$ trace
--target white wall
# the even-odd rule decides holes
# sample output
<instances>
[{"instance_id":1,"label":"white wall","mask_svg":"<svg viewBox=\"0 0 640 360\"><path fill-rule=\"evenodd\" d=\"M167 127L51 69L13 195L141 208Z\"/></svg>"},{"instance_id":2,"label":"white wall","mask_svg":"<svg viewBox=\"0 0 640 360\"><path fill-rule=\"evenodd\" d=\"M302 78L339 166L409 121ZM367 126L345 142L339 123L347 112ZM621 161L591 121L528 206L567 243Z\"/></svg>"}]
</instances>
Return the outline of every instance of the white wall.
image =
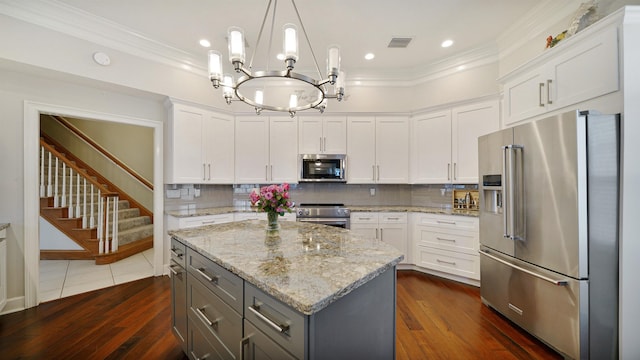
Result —
<instances>
[{"instance_id":1,"label":"white wall","mask_svg":"<svg viewBox=\"0 0 640 360\"><path fill-rule=\"evenodd\" d=\"M40 249L47 250L82 250L84 249L63 233L52 225L46 220L40 216L39 220L40 240Z\"/></svg>"},{"instance_id":2,"label":"white wall","mask_svg":"<svg viewBox=\"0 0 640 360\"><path fill-rule=\"evenodd\" d=\"M85 81L65 76L63 81L60 74L46 72L46 76L38 76L5 69L16 65L0 61L0 108L3 112L0 116L0 167L2 171L0 178L0 222L7 222L12 224L7 230L7 245L8 281L7 288L9 301L4 311L10 311L12 307L19 308L24 301L25 290L24 286L26 269L24 263L25 241L34 241L34 239L25 239L26 228L33 229L38 226L37 219L34 224L24 219L25 199L24 178L25 166L35 168L33 176L37 176L37 156L31 164L24 164L24 113L25 101L37 102L75 109L85 109L96 114L113 114L125 117L153 120L163 122L166 117L163 105L159 98L143 93L134 96L131 89L123 89L119 92L114 90L107 90L103 84L97 83L93 86L87 86Z\"/></svg>"}]
</instances>

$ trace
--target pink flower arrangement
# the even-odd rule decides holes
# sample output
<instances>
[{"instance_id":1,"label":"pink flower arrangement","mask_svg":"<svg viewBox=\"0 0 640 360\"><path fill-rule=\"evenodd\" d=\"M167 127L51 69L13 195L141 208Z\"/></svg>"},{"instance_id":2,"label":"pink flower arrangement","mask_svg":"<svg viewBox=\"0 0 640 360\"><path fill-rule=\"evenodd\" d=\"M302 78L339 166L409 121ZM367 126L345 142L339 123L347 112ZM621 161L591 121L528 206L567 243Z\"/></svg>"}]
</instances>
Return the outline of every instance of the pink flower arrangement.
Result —
<instances>
[{"instance_id":1,"label":"pink flower arrangement","mask_svg":"<svg viewBox=\"0 0 640 360\"><path fill-rule=\"evenodd\" d=\"M293 204L289 199L289 183L285 183L281 185L270 185L261 187L258 194L255 190L250 194L251 206L257 206L260 211L269 212L277 213L282 216L286 212L290 213L293 206Z\"/></svg>"}]
</instances>

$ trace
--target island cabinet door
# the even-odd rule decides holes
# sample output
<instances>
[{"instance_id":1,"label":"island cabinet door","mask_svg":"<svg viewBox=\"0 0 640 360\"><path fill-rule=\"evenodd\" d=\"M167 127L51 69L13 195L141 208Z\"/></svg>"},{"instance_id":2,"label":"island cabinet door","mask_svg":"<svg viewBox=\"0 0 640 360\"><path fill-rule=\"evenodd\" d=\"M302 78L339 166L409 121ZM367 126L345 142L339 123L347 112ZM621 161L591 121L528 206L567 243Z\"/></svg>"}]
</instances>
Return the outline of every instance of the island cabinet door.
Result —
<instances>
[{"instance_id":1,"label":"island cabinet door","mask_svg":"<svg viewBox=\"0 0 640 360\"><path fill-rule=\"evenodd\" d=\"M187 352L187 315L186 311L187 307L187 289L186 280L187 274L183 267L171 260L170 271L171 269L171 297L172 295L171 310L172 330L176 337L182 345L183 351Z\"/></svg>"},{"instance_id":2,"label":"island cabinet door","mask_svg":"<svg viewBox=\"0 0 640 360\"><path fill-rule=\"evenodd\" d=\"M243 339L241 345L241 355L240 359L261 360L293 360L297 358L290 354L286 351L274 341L267 336L245 319L244 322L245 333L246 335Z\"/></svg>"}]
</instances>

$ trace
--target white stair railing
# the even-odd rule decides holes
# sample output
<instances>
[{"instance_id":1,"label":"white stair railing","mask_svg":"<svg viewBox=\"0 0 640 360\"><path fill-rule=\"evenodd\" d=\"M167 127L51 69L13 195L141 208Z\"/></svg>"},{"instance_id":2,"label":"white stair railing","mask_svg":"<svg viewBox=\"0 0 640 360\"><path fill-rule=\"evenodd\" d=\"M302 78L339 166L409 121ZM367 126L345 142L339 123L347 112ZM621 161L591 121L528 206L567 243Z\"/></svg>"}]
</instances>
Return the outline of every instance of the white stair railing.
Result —
<instances>
[{"instance_id":1,"label":"white stair railing","mask_svg":"<svg viewBox=\"0 0 640 360\"><path fill-rule=\"evenodd\" d=\"M105 254L114 252L118 250L118 207L119 197L117 193L110 192L101 184L89 177L74 164L59 153L52 147L41 140L40 165L40 197L53 197L54 208L68 208L68 218L76 218L81 220L83 229L96 229L98 241L98 254ZM94 203L94 193L97 193L97 204ZM59 180L61 176L61 188L59 188Z\"/></svg>"}]
</instances>

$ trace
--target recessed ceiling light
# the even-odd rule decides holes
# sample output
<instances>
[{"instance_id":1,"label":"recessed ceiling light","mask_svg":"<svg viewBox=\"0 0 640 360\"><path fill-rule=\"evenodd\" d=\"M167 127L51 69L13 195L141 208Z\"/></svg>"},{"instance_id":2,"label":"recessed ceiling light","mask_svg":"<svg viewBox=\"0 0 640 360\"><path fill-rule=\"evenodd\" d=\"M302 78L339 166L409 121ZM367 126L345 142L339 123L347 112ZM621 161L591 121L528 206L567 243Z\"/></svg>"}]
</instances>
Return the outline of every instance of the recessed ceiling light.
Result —
<instances>
[{"instance_id":1,"label":"recessed ceiling light","mask_svg":"<svg viewBox=\"0 0 640 360\"><path fill-rule=\"evenodd\" d=\"M199 42L199 43L202 47L209 48L211 45L210 41L209 41L206 39L201 39Z\"/></svg>"},{"instance_id":2,"label":"recessed ceiling light","mask_svg":"<svg viewBox=\"0 0 640 360\"><path fill-rule=\"evenodd\" d=\"M363 57L367 60L371 60L375 58L375 54L371 53L368 53Z\"/></svg>"},{"instance_id":3,"label":"recessed ceiling light","mask_svg":"<svg viewBox=\"0 0 640 360\"><path fill-rule=\"evenodd\" d=\"M459 70L463 70L467 67L465 65L461 65L457 67L457 70L461 71Z\"/></svg>"},{"instance_id":4,"label":"recessed ceiling light","mask_svg":"<svg viewBox=\"0 0 640 360\"><path fill-rule=\"evenodd\" d=\"M449 39L447 40L446 40L441 43L441 47L446 48L451 46L452 44L453 46L453 41Z\"/></svg>"}]
</instances>

